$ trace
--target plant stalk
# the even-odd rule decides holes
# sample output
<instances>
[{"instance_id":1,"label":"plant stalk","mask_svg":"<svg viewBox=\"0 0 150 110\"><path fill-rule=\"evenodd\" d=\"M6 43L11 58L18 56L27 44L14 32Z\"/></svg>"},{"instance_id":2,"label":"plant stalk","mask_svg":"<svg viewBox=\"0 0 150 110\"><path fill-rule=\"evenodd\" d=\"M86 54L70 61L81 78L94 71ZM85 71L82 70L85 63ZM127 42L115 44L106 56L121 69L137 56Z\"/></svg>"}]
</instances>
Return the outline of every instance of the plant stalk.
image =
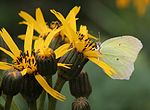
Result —
<instances>
[{"instance_id":1,"label":"plant stalk","mask_svg":"<svg viewBox=\"0 0 150 110\"><path fill-rule=\"evenodd\" d=\"M52 105L51 104L52 96L48 94L48 110L50 109ZM50 77L47 77L48 84L52 87L52 76L48 76Z\"/></svg>"},{"instance_id":2,"label":"plant stalk","mask_svg":"<svg viewBox=\"0 0 150 110\"><path fill-rule=\"evenodd\" d=\"M40 97L39 109L37 110L43 110L44 109L44 105L45 101L46 93L47 92L43 91Z\"/></svg>"},{"instance_id":3,"label":"plant stalk","mask_svg":"<svg viewBox=\"0 0 150 110\"><path fill-rule=\"evenodd\" d=\"M11 106L11 104L13 96L7 95L6 98L5 109L3 110L10 110Z\"/></svg>"},{"instance_id":4,"label":"plant stalk","mask_svg":"<svg viewBox=\"0 0 150 110\"><path fill-rule=\"evenodd\" d=\"M36 100L34 101L28 101L29 110L37 110Z\"/></svg>"},{"instance_id":5,"label":"plant stalk","mask_svg":"<svg viewBox=\"0 0 150 110\"><path fill-rule=\"evenodd\" d=\"M64 78L58 77L55 85L54 88L56 91L61 92L62 89L66 81L67 80L62 79ZM50 100L51 105L50 110L55 110L56 109L56 105L57 101L56 99L52 97L51 102Z\"/></svg>"}]
</instances>

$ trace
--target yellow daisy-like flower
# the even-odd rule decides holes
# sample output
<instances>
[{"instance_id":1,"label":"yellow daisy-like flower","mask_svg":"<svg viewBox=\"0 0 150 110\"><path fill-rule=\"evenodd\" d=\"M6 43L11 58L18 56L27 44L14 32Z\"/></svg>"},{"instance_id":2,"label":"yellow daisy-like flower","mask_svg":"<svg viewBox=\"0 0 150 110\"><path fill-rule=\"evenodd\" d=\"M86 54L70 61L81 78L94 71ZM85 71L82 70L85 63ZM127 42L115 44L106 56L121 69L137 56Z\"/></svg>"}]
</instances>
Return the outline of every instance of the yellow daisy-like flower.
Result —
<instances>
[{"instance_id":1,"label":"yellow daisy-like flower","mask_svg":"<svg viewBox=\"0 0 150 110\"><path fill-rule=\"evenodd\" d=\"M8 55L13 59L12 63L2 62L0 62L0 69L3 70L16 69L20 71L22 75L23 76L27 74L33 74L38 82L43 88L45 91L55 98L62 101L66 98L58 92L54 90L54 89L50 87L43 77L38 73L36 64L35 55L34 57L35 53L32 50L32 45L33 29L33 25L28 25L25 37L24 44L24 51L21 51L17 46L11 37L8 33L4 28L0 31L0 34L4 41L7 45L9 47L10 51L7 50L1 47L0 48L1 52L2 51Z\"/></svg>"},{"instance_id":2,"label":"yellow daisy-like flower","mask_svg":"<svg viewBox=\"0 0 150 110\"><path fill-rule=\"evenodd\" d=\"M59 22L52 22L50 27L48 26L44 19L42 12L40 8L37 8L36 10L35 17L36 15L36 19L35 19L30 15L27 13L23 11L20 12L19 15L21 17L26 21L21 22L21 24L33 23L34 25L34 29L39 33L39 37L41 37L45 39L46 36L47 38L48 33L50 33L54 28L58 28L59 26L56 24ZM77 19L76 17L75 19L75 17L79 11L80 9L80 7L74 7L70 12L66 18L66 19L68 23L73 25L74 27L72 28L76 29L76 24L72 24L75 22L71 22ZM61 31L60 32L61 37L65 37L64 34L63 30ZM24 36L26 35L20 35L19 37L20 39L24 39ZM35 39L37 39L37 37L32 38ZM71 17L74 16L73 18Z\"/></svg>"},{"instance_id":3,"label":"yellow daisy-like flower","mask_svg":"<svg viewBox=\"0 0 150 110\"><path fill-rule=\"evenodd\" d=\"M48 25L46 23L43 16L42 12L40 8L37 8L36 11L36 15L35 13L36 19L35 19L30 15L24 11L21 11L19 14L19 16L23 18L25 21L19 23L24 24L32 23L34 27L32 27L36 30L35 31L39 33L39 36L43 38L48 35L48 33L52 31L52 29L50 29ZM24 39L25 35L19 35L19 38ZM35 36L33 39L35 39L33 40L37 39L39 38Z\"/></svg>"},{"instance_id":4,"label":"yellow daisy-like flower","mask_svg":"<svg viewBox=\"0 0 150 110\"><path fill-rule=\"evenodd\" d=\"M118 8L125 8L130 4L128 3L132 2L134 6L135 6L137 10L139 15L141 16L144 15L147 7L150 3L150 0L116 0L116 4Z\"/></svg>"},{"instance_id":5,"label":"yellow daisy-like flower","mask_svg":"<svg viewBox=\"0 0 150 110\"><path fill-rule=\"evenodd\" d=\"M97 51L95 49L95 43L93 43L90 39L90 38L94 38L92 35L91 37L89 33L88 35L88 31L86 26L82 26L81 24L79 32L77 31L76 30L76 20L74 15L79 12L75 11L74 10L74 14L71 14L73 15L69 17L72 18L72 23L68 23L66 19L63 17L61 13L57 12L54 10L50 10L61 22L63 25L63 29L65 30L63 30L66 36L68 36L69 40L70 40L72 47L77 49L77 51L83 53L83 55L91 61L98 65L99 66L104 70L106 74L110 76L110 77L114 75L112 74L116 74L116 73L111 67L101 60L100 61L101 54Z\"/></svg>"},{"instance_id":6,"label":"yellow daisy-like flower","mask_svg":"<svg viewBox=\"0 0 150 110\"><path fill-rule=\"evenodd\" d=\"M50 47L49 49L49 45L56 34L58 34L62 29L63 28L59 28L57 29L53 29L48 35L45 40L41 38L40 37L37 41L36 39L35 42L34 46L35 52L39 52L39 55L42 57L47 57L51 56L52 53L53 55L53 51ZM66 53L72 49L70 48L69 50L70 45L71 44L68 43L64 44L59 47L55 50L54 49L55 56L56 54L56 59L60 58L62 56ZM69 69L70 68L66 65L68 64L57 63L58 66L61 66Z\"/></svg>"}]
</instances>

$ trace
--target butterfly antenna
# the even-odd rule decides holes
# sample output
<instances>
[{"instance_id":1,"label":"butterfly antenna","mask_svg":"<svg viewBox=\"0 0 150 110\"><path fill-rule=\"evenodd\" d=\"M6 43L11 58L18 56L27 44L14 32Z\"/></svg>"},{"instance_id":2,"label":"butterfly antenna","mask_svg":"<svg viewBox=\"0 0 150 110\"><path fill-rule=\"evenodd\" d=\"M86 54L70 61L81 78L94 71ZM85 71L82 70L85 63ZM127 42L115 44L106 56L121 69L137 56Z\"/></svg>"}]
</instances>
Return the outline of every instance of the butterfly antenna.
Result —
<instances>
[{"instance_id":1,"label":"butterfly antenna","mask_svg":"<svg viewBox=\"0 0 150 110\"><path fill-rule=\"evenodd\" d=\"M98 41L100 41L100 32L98 32Z\"/></svg>"}]
</instances>

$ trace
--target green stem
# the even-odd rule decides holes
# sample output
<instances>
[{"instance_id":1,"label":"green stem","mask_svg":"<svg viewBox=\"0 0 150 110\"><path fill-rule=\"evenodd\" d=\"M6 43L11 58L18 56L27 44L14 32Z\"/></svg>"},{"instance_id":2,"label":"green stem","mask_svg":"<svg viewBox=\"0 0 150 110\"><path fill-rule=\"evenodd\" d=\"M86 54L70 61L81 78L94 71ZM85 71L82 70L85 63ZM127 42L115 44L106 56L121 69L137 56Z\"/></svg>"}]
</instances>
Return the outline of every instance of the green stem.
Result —
<instances>
[{"instance_id":1,"label":"green stem","mask_svg":"<svg viewBox=\"0 0 150 110\"><path fill-rule=\"evenodd\" d=\"M59 76L54 87L55 90L59 92L61 92L62 89L66 81L67 80L65 80L60 77ZM55 98L52 98L51 103L50 101L51 105L50 110L55 110L56 109L56 105L57 101Z\"/></svg>"},{"instance_id":2,"label":"green stem","mask_svg":"<svg viewBox=\"0 0 150 110\"><path fill-rule=\"evenodd\" d=\"M52 96L48 94L48 110L49 110L49 107L50 109L52 105L51 104ZM47 77L48 84L52 87L52 76L48 76L50 77Z\"/></svg>"},{"instance_id":3,"label":"green stem","mask_svg":"<svg viewBox=\"0 0 150 110\"><path fill-rule=\"evenodd\" d=\"M44 105L45 101L46 93L47 92L43 91L40 97L39 110L43 110L44 109Z\"/></svg>"},{"instance_id":4,"label":"green stem","mask_svg":"<svg viewBox=\"0 0 150 110\"><path fill-rule=\"evenodd\" d=\"M4 110L10 110L12 100L13 96L7 95L6 99L5 108Z\"/></svg>"},{"instance_id":5,"label":"green stem","mask_svg":"<svg viewBox=\"0 0 150 110\"><path fill-rule=\"evenodd\" d=\"M34 101L29 101L27 102L29 107L29 110L37 110L36 100Z\"/></svg>"}]
</instances>

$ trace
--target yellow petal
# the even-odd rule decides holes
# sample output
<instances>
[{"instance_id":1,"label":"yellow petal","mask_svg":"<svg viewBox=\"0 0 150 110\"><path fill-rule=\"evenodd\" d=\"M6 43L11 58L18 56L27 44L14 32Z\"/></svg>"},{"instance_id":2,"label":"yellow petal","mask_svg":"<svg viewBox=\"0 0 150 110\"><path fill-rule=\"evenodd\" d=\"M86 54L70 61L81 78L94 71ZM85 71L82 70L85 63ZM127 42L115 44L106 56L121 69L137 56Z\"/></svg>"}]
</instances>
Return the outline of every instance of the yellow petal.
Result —
<instances>
[{"instance_id":1,"label":"yellow petal","mask_svg":"<svg viewBox=\"0 0 150 110\"><path fill-rule=\"evenodd\" d=\"M69 67L73 65L71 64L69 64L57 63L57 66L62 67L69 69L71 69L71 67Z\"/></svg>"},{"instance_id":2,"label":"yellow petal","mask_svg":"<svg viewBox=\"0 0 150 110\"><path fill-rule=\"evenodd\" d=\"M87 35L88 33L87 27L82 25L80 27L80 33L84 35Z\"/></svg>"},{"instance_id":3,"label":"yellow petal","mask_svg":"<svg viewBox=\"0 0 150 110\"><path fill-rule=\"evenodd\" d=\"M115 74L116 74L116 71L104 62L95 58L92 58L88 57L88 59L102 68L107 75L111 77Z\"/></svg>"},{"instance_id":4,"label":"yellow petal","mask_svg":"<svg viewBox=\"0 0 150 110\"><path fill-rule=\"evenodd\" d=\"M21 11L19 14L19 16L23 18L26 22L34 24L34 28L38 33L42 33L41 27L39 27L39 26L34 18L30 15L24 11ZM23 22L23 24L27 24L25 23Z\"/></svg>"},{"instance_id":5,"label":"yellow petal","mask_svg":"<svg viewBox=\"0 0 150 110\"><path fill-rule=\"evenodd\" d=\"M52 39L54 38L57 33L61 31L61 28L57 28L59 29L53 29L48 35L45 40L44 45L47 49L48 48L50 43L51 43Z\"/></svg>"},{"instance_id":6,"label":"yellow petal","mask_svg":"<svg viewBox=\"0 0 150 110\"><path fill-rule=\"evenodd\" d=\"M8 33L3 27L2 30L0 33L1 36L11 51L16 57L20 56L20 50L19 49L11 37Z\"/></svg>"},{"instance_id":7,"label":"yellow petal","mask_svg":"<svg viewBox=\"0 0 150 110\"><path fill-rule=\"evenodd\" d=\"M40 8L37 8L36 11L36 18L37 22L40 26L43 33L43 34L47 34L49 31L49 30L48 26L47 26L43 16L42 12ZM41 34L41 33L40 32L40 34Z\"/></svg>"},{"instance_id":8,"label":"yellow petal","mask_svg":"<svg viewBox=\"0 0 150 110\"><path fill-rule=\"evenodd\" d=\"M81 52L82 52L85 47L86 44L79 40L75 42L75 46L78 51Z\"/></svg>"},{"instance_id":9,"label":"yellow petal","mask_svg":"<svg viewBox=\"0 0 150 110\"><path fill-rule=\"evenodd\" d=\"M27 69L25 69L21 71L22 76L26 75L27 71Z\"/></svg>"},{"instance_id":10,"label":"yellow petal","mask_svg":"<svg viewBox=\"0 0 150 110\"><path fill-rule=\"evenodd\" d=\"M54 51L56 56L56 59L60 58L62 56L66 53L70 51L71 50L73 49L71 47L69 50L70 44L64 44L62 45Z\"/></svg>"},{"instance_id":11,"label":"yellow petal","mask_svg":"<svg viewBox=\"0 0 150 110\"><path fill-rule=\"evenodd\" d=\"M45 79L39 74L36 74L35 77L38 82L43 88L45 91L55 98L61 101L64 101L65 100L65 96L64 96L49 86Z\"/></svg>"},{"instance_id":12,"label":"yellow petal","mask_svg":"<svg viewBox=\"0 0 150 110\"><path fill-rule=\"evenodd\" d=\"M21 35L19 35L18 38L22 40L25 40L25 36L27 35L23 34ZM40 37L36 36L33 36L33 39L31 40L36 40Z\"/></svg>"},{"instance_id":13,"label":"yellow petal","mask_svg":"<svg viewBox=\"0 0 150 110\"><path fill-rule=\"evenodd\" d=\"M117 7L120 8L124 8L128 6L130 1L131 0L116 0ZM136 0L136 1L137 1L138 0Z\"/></svg>"},{"instance_id":14,"label":"yellow petal","mask_svg":"<svg viewBox=\"0 0 150 110\"><path fill-rule=\"evenodd\" d=\"M46 25L42 12L40 8L37 8L36 11L36 18L37 22L42 23L40 24Z\"/></svg>"},{"instance_id":15,"label":"yellow petal","mask_svg":"<svg viewBox=\"0 0 150 110\"><path fill-rule=\"evenodd\" d=\"M36 50L42 49L44 46L44 42L43 38L39 38L38 40L35 40L34 47L36 53L38 51Z\"/></svg>"},{"instance_id":16,"label":"yellow petal","mask_svg":"<svg viewBox=\"0 0 150 110\"><path fill-rule=\"evenodd\" d=\"M31 56L32 48L32 44L33 30L33 25L28 25L25 38L24 45L24 52L27 52L28 50L29 56Z\"/></svg>"},{"instance_id":17,"label":"yellow petal","mask_svg":"<svg viewBox=\"0 0 150 110\"><path fill-rule=\"evenodd\" d=\"M9 51L1 47L0 48L1 52L2 51L8 55L13 59L15 60L16 58L16 56Z\"/></svg>"},{"instance_id":18,"label":"yellow petal","mask_svg":"<svg viewBox=\"0 0 150 110\"><path fill-rule=\"evenodd\" d=\"M19 16L21 17L26 21L32 23L36 23L35 19L30 15L24 11L20 11Z\"/></svg>"},{"instance_id":19,"label":"yellow petal","mask_svg":"<svg viewBox=\"0 0 150 110\"><path fill-rule=\"evenodd\" d=\"M8 70L13 68L11 65L11 64L4 62L0 62L0 70Z\"/></svg>"},{"instance_id":20,"label":"yellow petal","mask_svg":"<svg viewBox=\"0 0 150 110\"><path fill-rule=\"evenodd\" d=\"M99 39L94 36L90 34L88 34L88 37L96 40L101 40Z\"/></svg>"},{"instance_id":21,"label":"yellow petal","mask_svg":"<svg viewBox=\"0 0 150 110\"><path fill-rule=\"evenodd\" d=\"M53 13L62 22L64 28L63 28L64 34L66 34L67 37L67 36L70 42L73 43L73 40L76 34L76 32L69 25L65 19L62 15L61 13L57 12L55 10L50 10L52 14ZM68 25L70 28L68 28ZM71 29L70 28L71 28ZM76 37L77 37L77 36Z\"/></svg>"},{"instance_id":22,"label":"yellow petal","mask_svg":"<svg viewBox=\"0 0 150 110\"><path fill-rule=\"evenodd\" d=\"M85 51L84 54L84 56L88 57L92 57L97 58L101 56L99 52L98 51L94 51L90 50L89 51Z\"/></svg>"},{"instance_id":23,"label":"yellow petal","mask_svg":"<svg viewBox=\"0 0 150 110\"><path fill-rule=\"evenodd\" d=\"M74 31L76 32L76 16L79 12L80 11L80 7L75 6L69 13L66 18L67 21Z\"/></svg>"}]
</instances>

